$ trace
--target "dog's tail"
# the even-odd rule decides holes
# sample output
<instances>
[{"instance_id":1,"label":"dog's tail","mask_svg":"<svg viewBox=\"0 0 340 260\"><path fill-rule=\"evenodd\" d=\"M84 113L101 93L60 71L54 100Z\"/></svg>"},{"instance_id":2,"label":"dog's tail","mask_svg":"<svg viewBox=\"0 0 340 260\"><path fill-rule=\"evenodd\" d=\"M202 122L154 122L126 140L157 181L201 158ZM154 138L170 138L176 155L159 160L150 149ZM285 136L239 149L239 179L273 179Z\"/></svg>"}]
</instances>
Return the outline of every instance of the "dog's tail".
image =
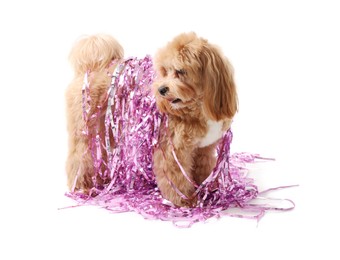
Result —
<instances>
[{"instance_id":1,"label":"dog's tail","mask_svg":"<svg viewBox=\"0 0 340 260\"><path fill-rule=\"evenodd\" d=\"M98 35L87 36L80 38L74 45L69 55L69 59L73 67L76 74L83 74L87 71L100 71L106 68L113 59L122 59L124 56L124 51L122 47L112 36L104 34L96 34Z\"/></svg>"}]
</instances>

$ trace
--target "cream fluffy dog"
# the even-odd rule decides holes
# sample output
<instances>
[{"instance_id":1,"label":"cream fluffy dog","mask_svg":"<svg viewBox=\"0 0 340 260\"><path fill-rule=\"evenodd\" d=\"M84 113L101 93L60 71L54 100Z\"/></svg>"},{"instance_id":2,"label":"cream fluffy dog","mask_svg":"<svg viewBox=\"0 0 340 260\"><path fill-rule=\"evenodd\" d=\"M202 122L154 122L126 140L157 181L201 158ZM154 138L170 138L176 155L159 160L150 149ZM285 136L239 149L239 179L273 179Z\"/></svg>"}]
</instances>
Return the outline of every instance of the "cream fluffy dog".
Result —
<instances>
[{"instance_id":1,"label":"cream fluffy dog","mask_svg":"<svg viewBox=\"0 0 340 260\"><path fill-rule=\"evenodd\" d=\"M198 185L204 181L212 171L216 163L216 146L225 131L229 129L233 117L237 110L237 97L232 68L228 60L222 53L219 48L193 33L185 33L176 37L157 53L153 61L157 76L152 87L158 109L168 115L168 128L161 135L158 146L153 155L153 169L157 184L164 198L179 206L194 206L197 201L194 195L195 187L188 178ZM81 91L85 72L91 70L91 109L95 109L99 105L103 105L111 78L106 75L114 70L111 60L123 59L123 49L117 41L108 35L95 35L80 40L71 51L70 59L75 71L75 77L68 88L66 95L67 101L69 141L69 152L67 164L68 187L72 189L87 191L92 188L93 166L91 155L85 152L88 144L87 137L79 134L84 127L84 123L82 119L82 96ZM113 143L120 140L109 140Z\"/></svg>"}]
</instances>

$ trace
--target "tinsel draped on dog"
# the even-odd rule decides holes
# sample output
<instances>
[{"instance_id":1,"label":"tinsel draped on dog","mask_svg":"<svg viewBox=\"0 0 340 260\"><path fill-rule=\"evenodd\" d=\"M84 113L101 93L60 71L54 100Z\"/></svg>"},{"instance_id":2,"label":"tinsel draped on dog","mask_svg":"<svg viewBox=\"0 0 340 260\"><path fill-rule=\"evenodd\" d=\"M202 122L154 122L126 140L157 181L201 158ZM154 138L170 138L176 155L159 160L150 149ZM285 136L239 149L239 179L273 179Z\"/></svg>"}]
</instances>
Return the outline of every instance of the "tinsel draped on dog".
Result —
<instances>
[{"instance_id":1,"label":"tinsel draped on dog","mask_svg":"<svg viewBox=\"0 0 340 260\"><path fill-rule=\"evenodd\" d=\"M123 48L115 39L107 35L96 35L83 38L76 43L71 52L70 59L76 74L66 92L67 104L69 140L69 152L67 162L68 185L70 189L69 195L82 203L88 203L102 206L113 211L136 211L149 218L168 219L176 219L189 218L194 222L218 215L230 206L247 207L249 201L258 195L257 188L245 174L243 169L244 163L253 161L255 157L241 153L230 157L230 146L232 135L230 128L233 117L237 111L237 96L232 67L219 48L192 32L179 35L158 51L153 60L148 56L142 59L132 58L124 59Z\"/></svg>"}]
</instances>

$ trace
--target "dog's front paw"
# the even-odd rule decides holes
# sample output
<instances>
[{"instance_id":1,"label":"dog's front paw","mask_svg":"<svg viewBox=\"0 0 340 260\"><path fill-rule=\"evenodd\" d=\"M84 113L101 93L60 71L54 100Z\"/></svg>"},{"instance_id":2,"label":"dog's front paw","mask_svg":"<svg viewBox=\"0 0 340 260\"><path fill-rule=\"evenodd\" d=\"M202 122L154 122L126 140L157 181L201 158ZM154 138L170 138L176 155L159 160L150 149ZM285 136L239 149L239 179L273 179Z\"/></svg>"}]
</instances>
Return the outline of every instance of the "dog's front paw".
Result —
<instances>
[{"instance_id":1,"label":"dog's front paw","mask_svg":"<svg viewBox=\"0 0 340 260\"><path fill-rule=\"evenodd\" d=\"M178 207L186 207L191 208L196 206L197 204L197 197L191 198L184 198L181 196L175 191L168 191L168 193L163 193L163 197L170 201L173 204Z\"/></svg>"},{"instance_id":2,"label":"dog's front paw","mask_svg":"<svg viewBox=\"0 0 340 260\"><path fill-rule=\"evenodd\" d=\"M182 199L181 202L182 203L181 207L187 207L192 208L196 206L197 204L197 198L195 197L196 198L186 199Z\"/></svg>"}]
</instances>

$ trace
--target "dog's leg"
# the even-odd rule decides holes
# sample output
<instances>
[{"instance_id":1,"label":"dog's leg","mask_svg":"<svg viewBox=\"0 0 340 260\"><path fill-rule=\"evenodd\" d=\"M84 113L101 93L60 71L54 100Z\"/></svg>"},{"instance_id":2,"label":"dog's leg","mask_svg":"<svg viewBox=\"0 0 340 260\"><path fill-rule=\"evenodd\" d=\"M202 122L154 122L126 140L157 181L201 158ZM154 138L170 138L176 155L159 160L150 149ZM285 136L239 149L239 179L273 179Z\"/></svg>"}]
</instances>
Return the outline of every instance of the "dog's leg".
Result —
<instances>
[{"instance_id":1,"label":"dog's leg","mask_svg":"<svg viewBox=\"0 0 340 260\"><path fill-rule=\"evenodd\" d=\"M216 164L216 144L212 144L210 145L205 147L197 148L195 152L194 163L193 171L194 179L197 183L197 184L201 184L211 173Z\"/></svg>"},{"instance_id":2,"label":"dog's leg","mask_svg":"<svg viewBox=\"0 0 340 260\"><path fill-rule=\"evenodd\" d=\"M67 177L68 177L67 183L70 190L82 190L86 192L93 187L94 167L90 148L89 147L89 135L84 133L85 127L85 123L83 118L82 103L82 94L81 90L83 83L83 77L78 77L70 85L66 93L66 97L68 121L69 143L69 152L66 164ZM110 81L110 79L105 72L97 72L92 74L90 95L91 97L91 106L87 117L90 118L98 111L98 106L102 106L106 97L106 91ZM104 114L100 113L99 118L95 118L86 123L89 129L93 129L93 126L99 124L99 131L104 139ZM106 160L105 153L103 154L103 159ZM95 182L100 182L101 180L97 178ZM103 105L103 112L107 108Z\"/></svg>"},{"instance_id":3,"label":"dog's leg","mask_svg":"<svg viewBox=\"0 0 340 260\"><path fill-rule=\"evenodd\" d=\"M156 178L157 185L160 190L163 197L178 206L186 206L191 207L196 203L196 199L191 197L195 191L195 187L185 177L181 171L178 164L174 158L172 152L172 147L166 146L163 154L161 149L156 150L154 154L154 171ZM175 150L176 155L184 170L190 179L194 178L193 177L191 172L192 168L192 159L190 151L179 150ZM180 192L189 199L182 198L178 191ZM175 188L169 183L171 182L175 187Z\"/></svg>"},{"instance_id":4,"label":"dog's leg","mask_svg":"<svg viewBox=\"0 0 340 260\"><path fill-rule=\"evenodd\" d=\"M88 137L82 133L85 125L82 115L82 100L81 89L83 80L80 76L72 82L67 90L66 95L69 141L69 151L66 165L67 179L67 183L70 190L74 189L77 190L81 189L85 191L92 187L92 183L91 176L93 176L93 165L91 155L88 149Z\"/></svg>"},{"instance_id":5,"label":"dog's leg","mask_svg":"<svg viewBox=\"0 0 340 260\"><path fill-rule=\"evenodd\" d=\"M68 186L70 190L81 190L85 192L92 188L93 185L91 177L93 176L93 165L91 156L90 151L87 150L87 142L78 137L72 137L70 141L69 147L70 146L69 154L67 159L66 168L68 180L67 179Z\"/></svg>"}]
</instances>

